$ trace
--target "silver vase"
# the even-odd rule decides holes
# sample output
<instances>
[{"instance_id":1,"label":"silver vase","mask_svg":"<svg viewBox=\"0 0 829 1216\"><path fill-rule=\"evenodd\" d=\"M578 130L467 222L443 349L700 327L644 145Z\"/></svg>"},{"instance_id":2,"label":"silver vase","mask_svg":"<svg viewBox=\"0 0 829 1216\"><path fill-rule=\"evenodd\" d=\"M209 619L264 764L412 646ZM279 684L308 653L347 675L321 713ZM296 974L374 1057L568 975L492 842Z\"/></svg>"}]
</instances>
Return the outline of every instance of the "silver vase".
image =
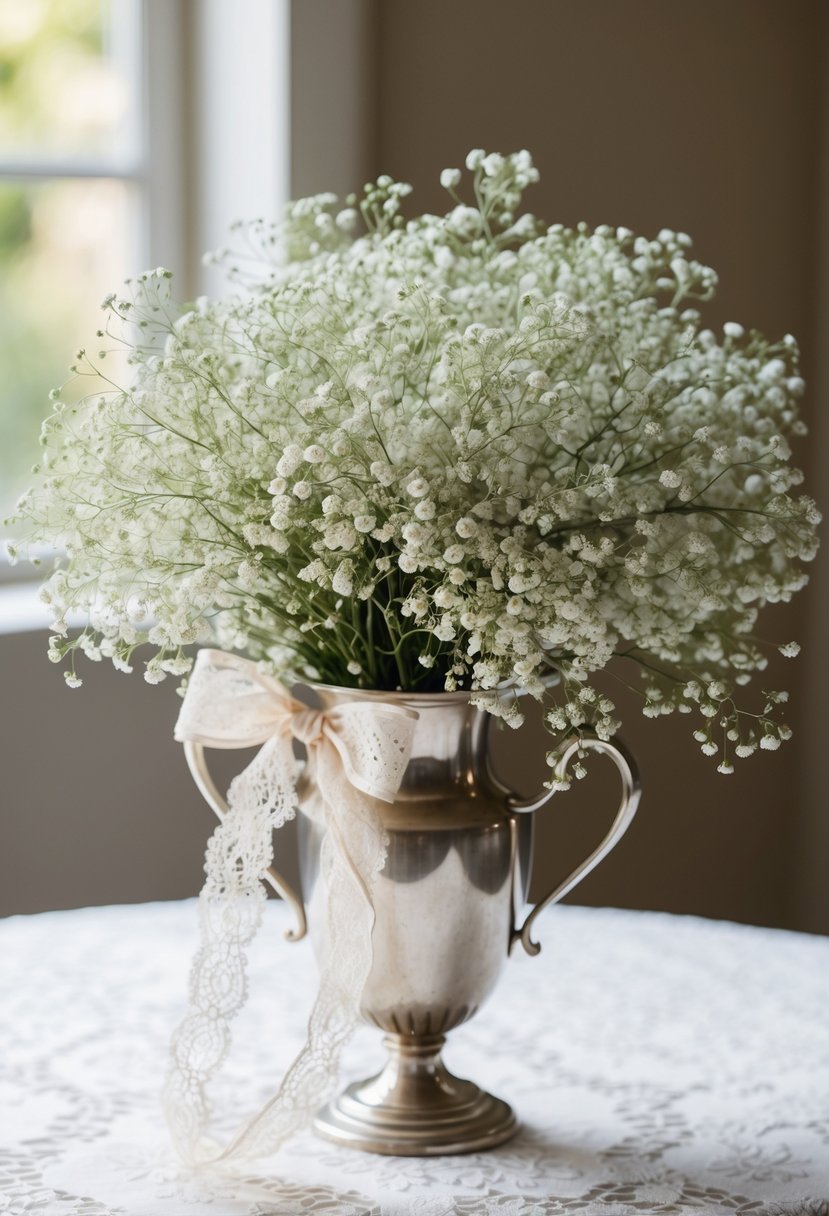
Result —
<instances>
[{"instance_id":1,"label":"silver vase","mask_svg":"<svg viewBox=\"0 0 829 1216\"><path fill-rule=\"evenodd\" d=\"M488 763L487 736L491 716L472 706L468 693L417 694L366 692L317 685L313 691L324 709L355 700L393 703L418 711L410 762L394 804L374 800L388 837L387 861L374 890L373 965L360 1002L363 1019L385 1032L388 1063L378 1075L351 1085L315 1117L315 1130L325 1138L363 1150L398 1155L438 1155L485 1149L506 1141L517 1129L516 1117L507 1103L449 1072L440 1058L447 1032L472 1017L494 989L512 947L519 942L530 955L541 949L530 934L539 912L571 891L617 843L633 819L640 793L635 762L620 742L588 737L582 745L611 756L621 773L623 791L615 821L599 846L522 920L530 877L534 815L554 796L548 791L529 801L517 798L495 778ZM299 844L302 887L312 941L318 955L325 954L325 889L318 881L321 837L320 819L301 812L316 795L312 760L299 783ZM561 773L580 744L572 739L559 750L558 769ZM280 879L279 886L296 903L296 898Z\"/></svg>"}]
</instances>

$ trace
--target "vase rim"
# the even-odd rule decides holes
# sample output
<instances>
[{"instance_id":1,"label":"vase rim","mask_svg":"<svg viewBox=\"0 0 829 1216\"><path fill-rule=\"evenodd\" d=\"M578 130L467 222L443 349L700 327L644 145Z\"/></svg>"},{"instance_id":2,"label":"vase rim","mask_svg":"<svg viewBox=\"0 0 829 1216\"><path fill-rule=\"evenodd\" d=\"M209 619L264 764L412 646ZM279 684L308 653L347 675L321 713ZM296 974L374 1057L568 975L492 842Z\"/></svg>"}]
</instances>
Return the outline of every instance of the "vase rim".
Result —
<instances>
[{"instance_id":1,"label":"vase rim","mask_svg":"<svg viewBox=\"0 0 829 1216\"><path fill-rule=\"evenodd\" d=\"M297 681L300 685L320 694L331 693L379 703L386 701L416 701L422 704L467 704L472 696L481 694L482 690L469 690L429 692L409 692L399 689L393 690L365 689L346 686L341 686L305 679Z\"/></svg>"},{"instance_id":2,"label":"vase rim","mask_svg":"<svg viewBox=\"0 0 829 1216\"><path fill-rule=\"evenodd\" d=\"M522 687L516 684L504 682L491 689L426 692L407 691L399 689L393 690L365 689L335 685L301 678L297 683L319 694L331 693L379 703L386 701L414 701L423 705L468 704L473 696L491 696L495 697L512 694L521 697L528 695ZM544 683L548 687L552 687L558 683L558 674L545 677Z\"/></svg>"}]
</instances>

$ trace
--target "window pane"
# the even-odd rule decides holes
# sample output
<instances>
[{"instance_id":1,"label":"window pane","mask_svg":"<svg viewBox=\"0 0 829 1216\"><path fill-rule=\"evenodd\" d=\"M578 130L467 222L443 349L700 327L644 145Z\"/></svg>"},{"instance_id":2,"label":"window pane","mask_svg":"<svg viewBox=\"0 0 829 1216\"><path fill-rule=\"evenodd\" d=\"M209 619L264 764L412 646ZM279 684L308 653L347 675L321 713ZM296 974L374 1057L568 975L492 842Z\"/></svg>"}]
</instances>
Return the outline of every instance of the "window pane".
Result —
<instances>
[{"instance_id":1,"label":"window pane","mask_svg":"<svg viewBox=\"0 0 829 1216\"><path fill-rule=\"evenodd\" d=\"M140 28L138 0L0 0L0 167L3 159L66 159L76 156L101 155L129 159L137 155L137 105Z\"/></svg>"},{"instance_id":2,"label":"window pane","mask_svg":"<svg viewBox=\"0 0 829 1216\"><path fill-rule=\"evenodd\" d=\"M93 357L106 343L93 337L103 318L99 304L108 291L118 288L130 270L132 188L120 181L75 179L34 185L0 182L0 519L6 514L28 482L31 465L37 460L40 423L49 411L48 392L65 381L77 348L84 345ZM74 381L65 395L79 397L96 389L96 382L85 377Z\"/></svg>"}]
</instances>

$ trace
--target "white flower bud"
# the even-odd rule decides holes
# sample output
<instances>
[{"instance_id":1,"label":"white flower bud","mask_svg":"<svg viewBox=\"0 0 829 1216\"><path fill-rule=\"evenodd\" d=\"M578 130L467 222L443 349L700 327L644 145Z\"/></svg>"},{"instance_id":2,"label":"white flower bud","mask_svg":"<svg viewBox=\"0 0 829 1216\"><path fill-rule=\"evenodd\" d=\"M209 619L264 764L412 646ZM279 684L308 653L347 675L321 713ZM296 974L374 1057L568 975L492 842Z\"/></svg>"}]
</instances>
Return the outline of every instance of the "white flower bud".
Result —
<instances>
[{"instance_id":1,"label":"white flower bud","mask_svg":"<svg viewBox=\"0 0 829 1216\"><path fill-rule=\"evenodd\" d=\"M346 597L352 596L353 590L353 564L349 561L343 561L338 566L332 578L332 589L339 595Z\"/></svg>"},{"instance_id":2,"label":"white flower bud","mask_svg":"<svg viewBox=\"0 0 829 1216\"><path fill-rule=\"evenodd\" d=\"M371 474L379 484L385 487L391 485L395 478L394 470L385 462L381 461L375 461L371 463L369 470Z\"/></svg>"},{"instance_id":3,"label":"white flower bud","mask_svg":"<svg viewBox=\"0 0 829 1216\"><path fill-rule=\"evenodd\" d=\"M276 466L277 472L281 477L288 477L292 475L302 462L303 456L302 450L295 444L290 444L284 450Z\"/></svg>"},{"instance_id":4,"label":"white flower bud","mask_svg":"<svg viewBox=\"0 0 829 1216\"><path fill-rule=\"evenodd\" d=\"M335 218L335 224L341 231L350 232L355 228L358 220L358 214L356 210L352 208L347 208L340 211Z\"/></svg>"},{"instance_id":5,"label":"white flower bud","mask_svg":"<svg viewBox=\"0 0 829 1216\"><path fill-rule=\"evenodd\" d=\"M493 177L497 175L503 167L505 162L503 156L497 153L491 153L484 157L481 163L486 176Z\"/></svg>"}]
</instances>

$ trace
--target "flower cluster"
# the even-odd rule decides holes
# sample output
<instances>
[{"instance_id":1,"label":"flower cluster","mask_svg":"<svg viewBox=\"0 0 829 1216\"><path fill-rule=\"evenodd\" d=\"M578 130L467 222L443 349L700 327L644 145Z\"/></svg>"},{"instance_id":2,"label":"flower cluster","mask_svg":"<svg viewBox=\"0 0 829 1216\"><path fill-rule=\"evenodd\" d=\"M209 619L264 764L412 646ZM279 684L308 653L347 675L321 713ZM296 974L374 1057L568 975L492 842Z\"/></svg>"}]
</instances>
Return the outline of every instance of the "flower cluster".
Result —
<instances>
[{"instance_id":1,"label":"flower cluster","mask_svg":"<svg viewBox=\"0 0 829 1216\"><path fill-rule=\"evenodd\" d=\"M420 691L466 689L515 725L520 703L504 686L547 700L552 733L592 728L605 738L618 726L602 672L633 673L646 715L697 711L697 741L730 772L732 756L776 746L790 732L774 715L784 693L764 693L755 713L736 703L740 688L767 665L766 649L753 633L760 608L787 599L807 581L799 564L815 555L818 513L812 500L792 495L802 476L791 464L788 437L799 434L797 345L789 335L774 344L732 322L719 337L703 325L698 306L714 293L716 275L693 259L688 236L665 230L652 240L622 229L548 226L519 210L523 189L538 177L528 152L505 156L469 154L470 201L463 201L463 173L447 168L440 177L454 204L445 215L403 219L400 206L410 188L383 177L360 200L321 195L289 205L280 223L251 225L244 255L223 255L242 287L232 298L174 309L167 271L144 274L127 295L107 298L105 334L131 345L132 384L69 406L59 400L44 430L40 481L19 506L33 539L63 552L42 593L56 615L50 657L73 660L77 649L129 671L136 648L150 644L144 675L152 682L188 672L193 644L212 639L289 675L349 686ZM88 622L78 635L68 632L66 615L78 609ZM77 373L99 372L99 361L83 355Z\"/></svg>"}]
</instances>

